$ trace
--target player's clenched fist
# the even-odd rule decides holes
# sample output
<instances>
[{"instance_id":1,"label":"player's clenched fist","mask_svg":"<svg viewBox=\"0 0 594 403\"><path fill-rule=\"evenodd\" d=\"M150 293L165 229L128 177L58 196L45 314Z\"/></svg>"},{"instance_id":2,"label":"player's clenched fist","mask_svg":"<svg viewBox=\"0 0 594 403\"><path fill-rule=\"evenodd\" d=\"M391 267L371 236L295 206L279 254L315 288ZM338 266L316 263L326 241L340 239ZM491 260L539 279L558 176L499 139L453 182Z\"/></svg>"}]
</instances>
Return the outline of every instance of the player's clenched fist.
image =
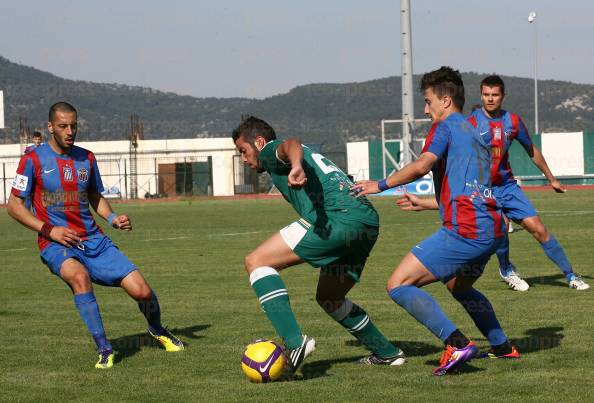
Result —
<instances>
[{"instance_id":1,"label":"player's clenched fist","mask_svg":"<svg viewBox=\"0 0 594 403\"><path fill-rule=\"evenodd\" d=\"M129 231L132 230L132 226L130 218L126 215L119 215L112 221L112 225L113 227L121 230L125 230Z\"/></svg>"},{"instance_id":2,"label":"player's clenched fist","mask_svg":"<svg viewBox=\"0 0 594 403\"><path fill-rule=\"evenodd\" d=\"M307 178L304 171L302 167L298 166L294 166L291 170L288 176L288 181L289 187L295 189L299 189L304 186L307 181Z\"/></svg>"}]
</instances>

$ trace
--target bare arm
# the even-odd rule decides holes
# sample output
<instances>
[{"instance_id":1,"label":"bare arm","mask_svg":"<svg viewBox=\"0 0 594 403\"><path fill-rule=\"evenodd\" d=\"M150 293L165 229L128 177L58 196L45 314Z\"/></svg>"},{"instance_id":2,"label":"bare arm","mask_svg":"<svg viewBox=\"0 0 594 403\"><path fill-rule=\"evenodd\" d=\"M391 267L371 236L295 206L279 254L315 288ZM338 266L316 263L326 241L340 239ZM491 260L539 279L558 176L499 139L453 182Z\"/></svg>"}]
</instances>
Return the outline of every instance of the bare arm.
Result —
<instances>
[{"instance_id":1,"label":"bare arm","mask_svg":"<svg viewBox=\"0 0 594 403\"><path fill-rule=\"evenodd\" d=\"M24 200L12 194L11 194L8 201L7 208L8 214L19 223L35 232L41 232L45 223L34 216L25 206ZM81 239L75 231L67 227L57 226L50 226L51 229L47 237L49 240L57 242L65 246L73 246L79 243Z\"/></svg>"},{"instance_id":2,"label":"bare arm","mask_svg":"<svg viewBox=\"0 0 594 403\"><path fill-rule=\"evenodd\" d=\"M545 159L540 150L533 144L531 149L525 151L527 152L535 166L542 172L550 183L551 187L558 193L565 193L566 189L556 178L551 172Z\"/></svg>"},{"instance_id":3,"label":"bare arm","mask_svg":"<svg viewBox=\"0 0 594 403\"><path fill-rule=\"evenodd\" d=\"M99 193L89 193L89 202L98 215L107 220L111 217L110 216L114 213L108 201ZM111 219L110 225L111 225L115 228L123 230L132 230L132 227L130 219L127 215L115 215Z\"/></svg>"},{"instance_id":4,"label":"bare arm","mask_svg":"<svg viewBox=\"0 0 594 403\"><path fill-rule=\"evenodd\" d=\"M394 187L411 182L426 175L431 169L438 159L437 156L430 152L425 152L415 161L407 165L400 170L390 175L386 180L386 184L388 188ZM358 181L351 189L352 193L358 196L369 194L379 193L380 191L378 181Z\"/></svg>"},{"instance_id":5,"label":"bare arm","mask_svg":"<svg viewBox=\"0 0 594 403\"><path fill-rule=\"evenodd\" d=\"M288 176L288 183L291 188L298 189L304 186L307 181L307 178L302 166L303 156L303 148L300 141L294 138L290 138L282 142L277 149L277 155L283 161L291 164L291 170Z\"/></svg>"}]
</instances>

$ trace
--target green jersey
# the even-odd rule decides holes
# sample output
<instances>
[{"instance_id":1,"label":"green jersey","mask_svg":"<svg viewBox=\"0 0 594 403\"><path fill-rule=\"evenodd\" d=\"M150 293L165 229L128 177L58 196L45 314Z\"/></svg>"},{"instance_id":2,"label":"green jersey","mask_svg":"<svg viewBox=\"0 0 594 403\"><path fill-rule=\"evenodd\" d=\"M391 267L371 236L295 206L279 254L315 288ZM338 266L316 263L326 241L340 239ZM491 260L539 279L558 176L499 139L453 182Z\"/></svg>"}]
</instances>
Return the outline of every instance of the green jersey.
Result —
<instances>
[{"instance_id":1,"label":"green jersey","mask_svg":"<svg viewBox=\"0 0 594 403\"><path fill-rule=\"evenodd\" d=\"M300 189L293 189L288 186L288 175L292 166L277 157L277 147L283 142L279 140L274 140L267 143L260 153L260 158L263 168L271 175L273 183L283 196L293 207L301 217L316 226L325 227L331 217L341 220L355 221L374 226L379 226L379 219L376 211L367 198L363 197L357 198L349 193L352 182L347 175L326 158L303 145L303 168L308 182Z\"/></svg>"}]
</instances>

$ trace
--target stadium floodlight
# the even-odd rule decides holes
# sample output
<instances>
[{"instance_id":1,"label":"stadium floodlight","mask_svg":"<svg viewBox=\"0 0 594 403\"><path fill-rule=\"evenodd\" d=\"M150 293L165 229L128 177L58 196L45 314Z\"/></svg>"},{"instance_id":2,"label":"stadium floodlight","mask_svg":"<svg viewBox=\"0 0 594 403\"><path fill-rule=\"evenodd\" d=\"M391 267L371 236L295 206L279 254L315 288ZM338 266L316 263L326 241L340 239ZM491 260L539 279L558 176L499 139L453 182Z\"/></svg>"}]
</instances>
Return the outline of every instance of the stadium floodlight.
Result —
<instances>
[{"instance_id":1,"label":"stadium floodlight","mask_svg":"<svg viewBox=\"0 0 594 403\"><path fill-rule=\"evenodd\" d=\"M537 15L535 11L531 11L528 16L528 22L534 25L534 106L535 110L534 115L534 125L535 133L539 133L538 116L538 60L538 38L536 20L536 15Z\"/></svg>"}]
</instances>

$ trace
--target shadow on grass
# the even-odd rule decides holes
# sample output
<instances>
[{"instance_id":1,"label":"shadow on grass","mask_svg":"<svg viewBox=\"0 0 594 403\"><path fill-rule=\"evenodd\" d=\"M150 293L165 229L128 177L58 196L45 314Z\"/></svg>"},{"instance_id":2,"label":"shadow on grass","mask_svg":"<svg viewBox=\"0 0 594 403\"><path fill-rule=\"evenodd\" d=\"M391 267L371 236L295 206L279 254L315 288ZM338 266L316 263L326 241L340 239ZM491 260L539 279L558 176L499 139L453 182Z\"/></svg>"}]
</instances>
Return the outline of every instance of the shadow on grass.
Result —
<instances>
[{"instance_id":1,"label":"shadow on grass","mask_svg":"<svg viewBox=\"0 0 594 403\"><path fill-rule=\"evenodd\" d=\"M345 363L354 363L356 366L356 361L363 356L355 356L351 357L341 358L338 359L322 360L311 362L303 364L300 370L303 375L302 377L297 376L293 379L296 381L300 381L322 377L329 376L327 372L334 364Z\"/></svg>"},{"instance_id":2,"label":"shadow on grass","mask_svg":"<svg viewBox=\"0 0 594 403\"><path fill-rule=\"evenodd\" d=\"M356 362L364 355L359 355L345 358L322 360L305 363L301 368L302 377L297 376L293 379L296 381L301 381L328 376L327 372L334 364L345 363L351 363L354 365L360 365ZM408 358L412 357L433 354L443 350L436 344L414 341L392 341L392 343L402 349ZM350 340L345 342L345 345L350 346L361 346L360 342L356 340Z\"/></svg>"},{"instance_id":3,"label":"shadow on grass","mask_svg":"<svg viewBox=\"0 0 594 403\"><path fill-rule=\"evenodd\" d=\"M527 354L544 350L547 350L559 347L560 343L564 336L561 332L564 328L559 326L555 327L548 327L529 329L525 331L526 336L519 339L512 339L511 342L518 347L521 354Z\"/></svg>"},{"instance_id":4,"label":"shadow on grass","mask_svg":"<svg viewBox=\"0 0 594 403\"><path fill-rule=\"evenodd\" d=\"M561 332L564 328L557 326L555 327L548 327L529 329L525 331L525 337L511 340L512 344L516 345L522 354L526 354L555 348L559 346L564 336ZM296 375L293 381L304 381L316 378L329 376L327 372L334 364L345 363L352 363L357 366L356 361L363 356L353 356L351 357L316 361L304 363L301 369L302 376ZM402 349L408 358L424 356L436 354L435 358L425 361L425 364L434 367L439 366L439 358L437 354L441 353L443 349L436 343L428 343L416 341L394 341L393 339L392 343ZM481 372L487 369L475 367L466 363L452 374L460 374ZM360 342L356 340L349 340L344 343L348 346L361 346Z\"/></svg>"},{"instance_id":5,"label":"shadow on grass","mask_svg":"<svg viewBox=\"0 0 594 403\"><path fill-rule=\"evenodd\" d=\"M569 291L575 292L574 290L570 290L567 282L564 275L560 274L554 274L556 275L536 276L523 279L531 286L548 285L568 288ZM592 279L592 277L588 276L581 276L585 279Z\"/></svg>"},{"instance_id":6,"label":"shadow on grass","mask_svg":"<svg viewBox=\"0 0 594 403\"><path fill-rule=\"evenodd\" d=\"M417 341L391 340L391 343L399 348L404 351L404 352L407 357L411 357L424 356L441 352L443 350L437 343L428 343ZM350 346L363 346L358 340L349 340L345 342L345 345Z\"/></svg>"},{"instance_id":7,"label":"shadow on grass","mask_svg":"<svg viewBox=\"0 0 594 403\"><path fill-rule=\"evenodd\" d=\"M113 348L117 353L115 356L115 362L119 362L138 353L143 347L158 348L162 348L159 343L155 340L146 332L125 336L110 340ZM205 337L196 333L209 328L210 324L205 325L196 325L184 328L175 328L169 329L173 334L180 337L186 347L192 345L186 341L188 339L199 339Z\"/></svg>"}]
</instances>

